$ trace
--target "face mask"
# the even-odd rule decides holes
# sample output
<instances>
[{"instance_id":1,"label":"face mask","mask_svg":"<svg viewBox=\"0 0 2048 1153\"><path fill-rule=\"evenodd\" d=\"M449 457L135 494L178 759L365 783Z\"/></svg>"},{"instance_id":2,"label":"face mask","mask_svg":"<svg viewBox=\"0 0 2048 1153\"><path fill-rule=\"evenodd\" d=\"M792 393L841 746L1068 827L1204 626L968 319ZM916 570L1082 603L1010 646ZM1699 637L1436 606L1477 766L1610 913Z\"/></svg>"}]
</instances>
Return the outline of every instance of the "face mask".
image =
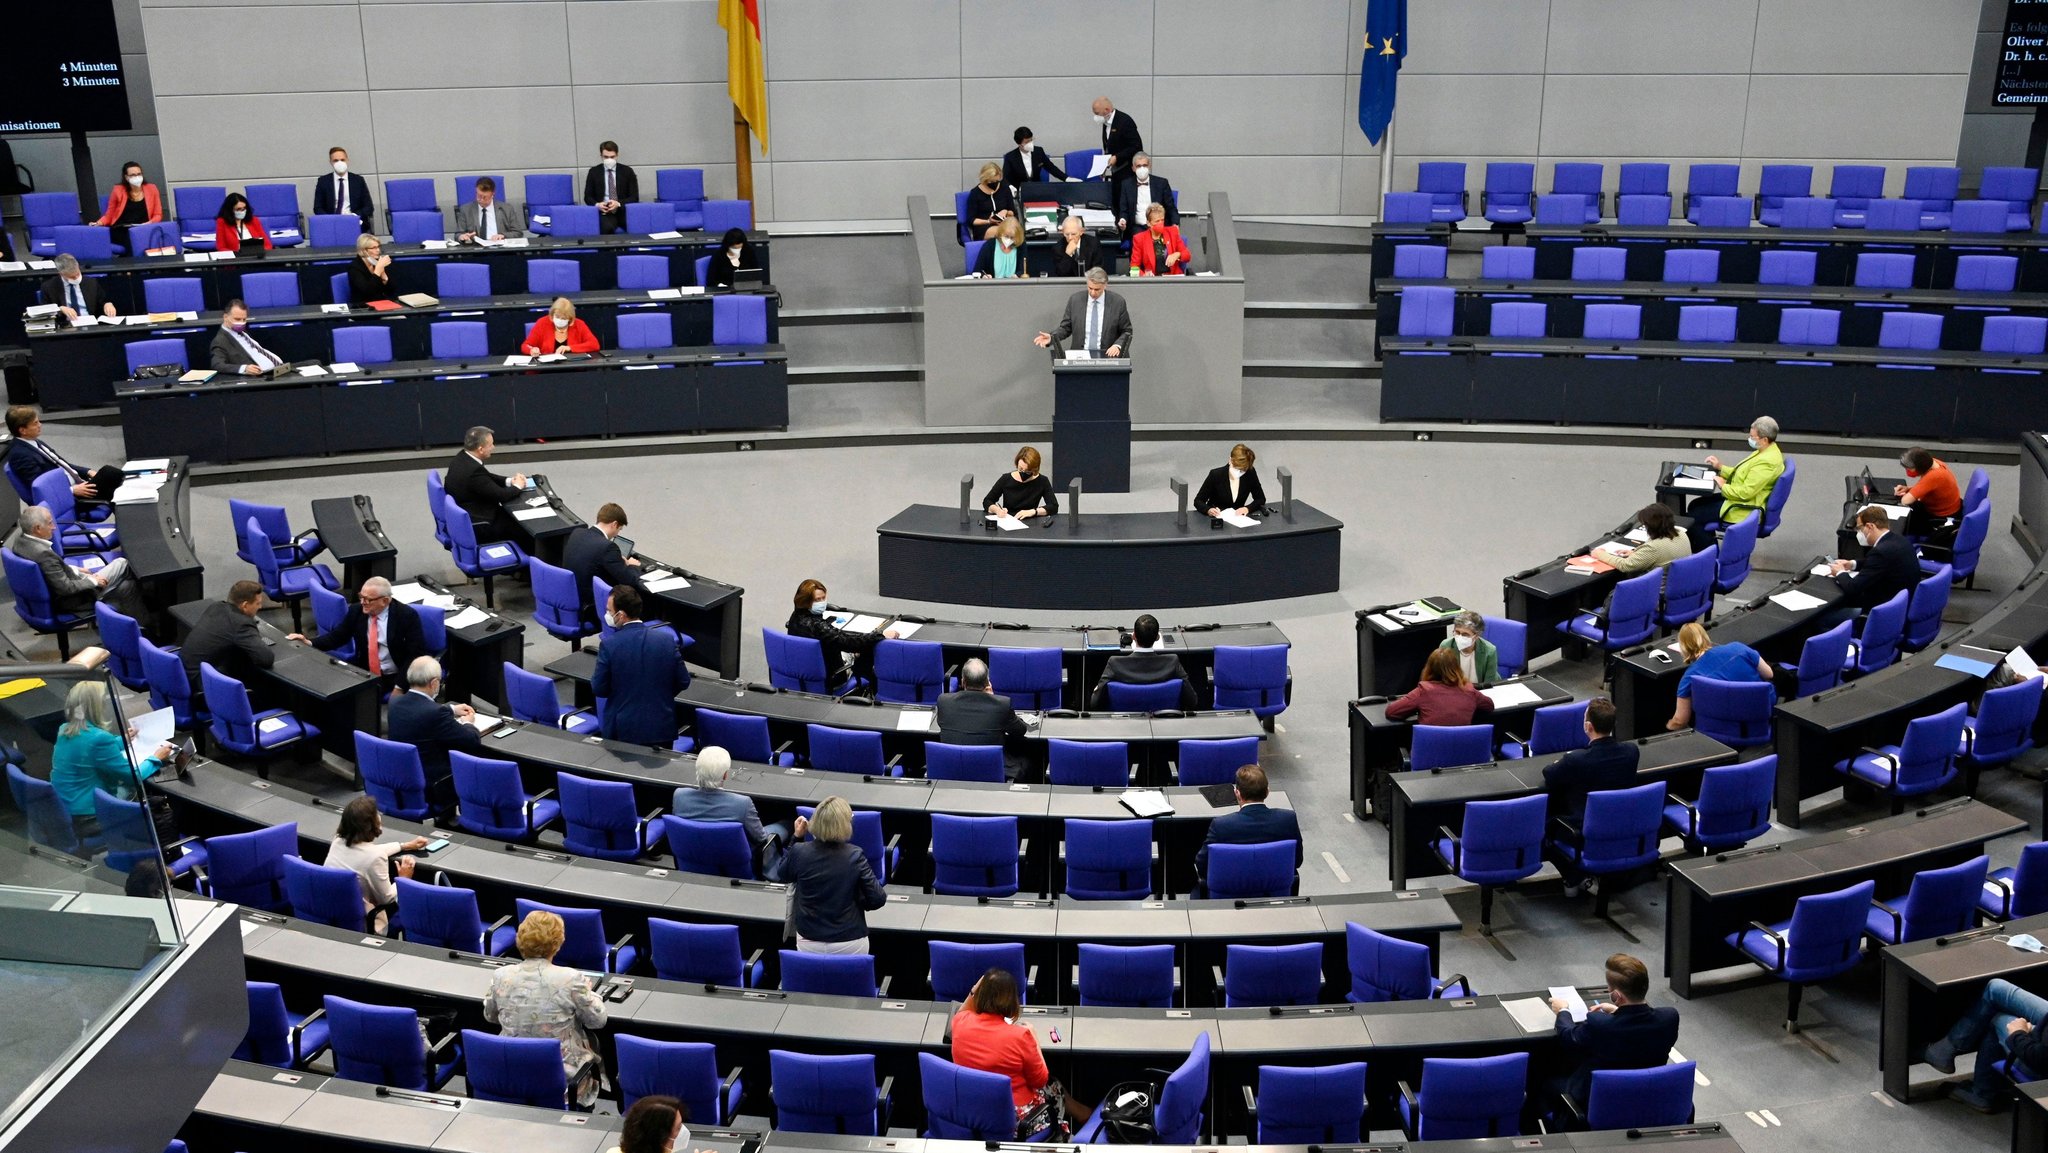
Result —
<instances>
[{"instance_id":1,"label":"face mask","mask_svg":"<svg viewBox=\"0 0 2048 1153\"><path fill-rule=\"evenodd\" d=\"M1108 122L1108 117L1103 115L1098 114L1091 117L1097 125L1106 125Z\"/></svg>"},{"instance_id":2,"label":"face mask","mask_svg":"<svg viewBox=\"0 0 2048 1153\"><path fill-rule=\"evenodd\" d=\"M64 284L74 286L82 283L82 274L75 277L67 277L63 278Z\"/></svg>"},{"instance_id":3,"label":"face mask","mask_svg":"<svg viewBox=\"0 0 2048 1153\"><path fill-rule=\"evenodd\" d=\"M246 219L248 214L246 209L234 209L233 216L237 221Z\"/></svg>"},{"instance_id":4,"label":"face mask","mask_svg":"<svg viewBox=\"0 0 2048 1153\"><path fill-rule=\"evenodd\" d=\"M332 167L334 172L338 175L345 175L348 171L348 162L343 160L333 162Z\"/></svg>"},{"instance_id":5,"label":"face mask","mask_svg":"<svg viewBox=\"0 0 2048 1153\"><path fill-rule=\"evenodd\" d=\"M741 246L735 246L727 249L727 256L736 262L741 257L743 249Z\"/></svg>"},{"instance_id":6,"label":"face mask","mask_svg":"<svg viewBox=\"0 0 2048 1153\"><path fill-rule=\"evenodd\" d=\"M1235 466L1230 466L1228 472L1229 476L1233 479L1241 479L1245 471Z\"/></svg>"},{"instance_id":7,"label":"face mask","mask_svg":"<svg viewBox=\"0 0 2048 1153\"><path fill-rule=\"evenodd\" d=\"M616 158L607 158L603 160L603 166L608 170L612 170L616 168L617 162Z\"/></svg>"},{"instance_id":8,"label":"face mask","mask_svg":"<svg viewBox=\"0 0 2048 1153\"><path fill-rule=\"evenodd\" d=\"M1905 476L1910 479L1916 479L1921 475L1919 471L1911 469L1905 469Z\"/></svg>"},{"instance_id":9,"label":"face mask","mask_svg":"<svg viewBox=\"0 0 2048 1153\"><path fill-rule=\"evenodd\" d=\"M1138 166L1133 169L1136 178L1142 181L1147 179L1149 174L1149 167L1145 166Z\"/></svg>"},{"instance_id":10,"label":"face mask","mask_svg":"<svg viewBox=\"0 0 2048 1153\"><path fill-rule=\"evenodd\" d=\"M826 610L826 603L822 601L815 601L811 607L811 612L816 615L823 615Z\"/></svg>"},{"instance_id":11,"label":"face mask","mask_svg":"<svg viewBox=\"0 0 2048 1153\"><path fill-rule=\"evenodd\" d=\"M1001 238L1001 245L1004 251L1008 251L1015 247L1012 238L1006 236Z\"/></svg>"},{"instance_id":12,"label":"face mask","mask_svg":"<svg viewBox=\"0 0 2048 1153\"><path fill-rule=\"evenodd\" d=\"M554 318L553 322L556 329L567 329L570 325L570 320L561 318Z\"/></svg>"},{"instance_id":13,"label":"face mask","mask_svg":"<svg viewBox=\"0 0 2048 1153\"><path fill-rule=\"evenodd\" d=\"M1753 451L1759 447L1759 440L1753 435L1747 438L1747 446Z\"/></svg>"},{"instance_id":14,"label":"face mask","mask_svg":"<svg viewBox=\"0 0 2048 1153\"><path fill-rule=\"evenodd\" d=\"M1035 144L1031 141L1027 140L1018 146L1020 152L1027 157L1031 155Z\"/></svg>"},{"instance_id":15,"label":"face mask","mask_svg":"<svg viewBox=\"0 0 2048 1153\"><path fill-rule=\"evenodd\" d=\"M2031 934L2020 934L2005 938L1999 938L2011 947L2025 951L2039 953L2044 951L2044 943Z\"/></svg>"},{"instance_id":16,"label":"face mask","mask_svg":"<svg viewBox=\"0 0 2048 1153\"><path fill-rule=\"evenodd\" d=\"M140 187L143 183L144 177L138 174L126 176L126 181L130 187Z\"/></svg>"},{"instance_id":17,"label":"face mask","mask_svg":"<svg viewBox=\"0 0 2048 1153\"><path fill-rule=\"evenodd\" d=\"M1461 652L1470 652L1475 646L1475 638L1463 635L1454 635L1454 642L1457 649Z\"/></svg>"},{"instance_id":18,"label":"face mask","mask_svg":"<svg viewBox=\"0 0 2048 1153\"><path fill-rule=\"evenodd\" d=\"M231 332L242 333L247 330L247 326L246 322L230 322L227 326Z\"/></svg>"}]
</instances>

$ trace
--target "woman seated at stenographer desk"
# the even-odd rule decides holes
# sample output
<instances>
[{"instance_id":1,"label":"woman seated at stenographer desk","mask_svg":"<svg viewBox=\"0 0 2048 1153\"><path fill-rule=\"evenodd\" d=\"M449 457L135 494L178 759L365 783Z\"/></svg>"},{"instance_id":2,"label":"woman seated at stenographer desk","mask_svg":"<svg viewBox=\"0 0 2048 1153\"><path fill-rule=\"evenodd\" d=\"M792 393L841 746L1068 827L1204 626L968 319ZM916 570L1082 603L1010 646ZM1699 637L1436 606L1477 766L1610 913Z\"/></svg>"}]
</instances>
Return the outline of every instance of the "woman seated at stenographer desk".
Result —
<instances>
[{"instance_id":1,"label":"woman seated at stenographer desk","mask_svg":"<svg viewBox=\"0 0 2048 1153\"><path fill-rule=\"evenodd\" d=\"M1260 479L1255 468L1256 455L1246 444L1238 443L1231 448L1227 463L1208 472L1194 499L1195 509L1211 517L1219 517L1230 510L1242 515L1250 515L1266 506L1266 499Z\"/></svg>"},{"instance_id":2,"label":"woman seated at stenographer desk","mask_svg":"<svg viewBox=\"0 0 2048 1153\"><path fill-rule=\"evenodd\" d=\"M980 278L1020 278L1028 275L1024 245L1024 232L1021 224L1016 218L1008 218L997 224L995 238L984 242L977 254L971 274Z\"/></svg>"},{"instance_id":3,"label":"woman seated at stenographer desk","mask_svg":"<svg viewBox=\"0 0 2048 1153\"><path fill-rule=\"evenodd\" d=\"M1014 459L1015 471L999 475L982 501L988 514L996 516L1008 515L1021 519L1055 515L1058 510L1057 497L1049 481L1041 472L1041 456L1035 448L1027 445L1019 449Z\"/></svg>"}]
</instances>

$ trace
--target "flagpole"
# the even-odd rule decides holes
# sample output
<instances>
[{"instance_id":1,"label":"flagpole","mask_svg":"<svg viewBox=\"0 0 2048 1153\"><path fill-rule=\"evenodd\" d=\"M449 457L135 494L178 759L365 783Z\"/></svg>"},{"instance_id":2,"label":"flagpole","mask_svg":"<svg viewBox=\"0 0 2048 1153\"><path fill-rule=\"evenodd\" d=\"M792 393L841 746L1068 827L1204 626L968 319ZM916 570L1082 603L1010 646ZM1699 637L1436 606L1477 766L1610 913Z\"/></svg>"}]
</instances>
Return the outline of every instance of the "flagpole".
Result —
<instances>
[{"instance_id":1,"label":"flagpole","mask_svg":"<svg viewBox=\"0 0 2048 1153\"><path fill-rule=\"evenodd\" d=\"M749 127L740 108L733 104L733 123L736 175L736 196L749 204L751 226L754 200Z\"/></svg>"},{"instance_id":2,"label":"flagpole","mask_svg":"<svg viewBox=\"0 0 2048 1153\"><path fill-rule=\"evenodd\" d=\"M1392 179L1395 136L1395 120L1391 114L1382 138L1379 171L1379 199L1372 214L1376 221L1383 215L1386 198L1392 190Z\"/></svg>"}]
</instances>

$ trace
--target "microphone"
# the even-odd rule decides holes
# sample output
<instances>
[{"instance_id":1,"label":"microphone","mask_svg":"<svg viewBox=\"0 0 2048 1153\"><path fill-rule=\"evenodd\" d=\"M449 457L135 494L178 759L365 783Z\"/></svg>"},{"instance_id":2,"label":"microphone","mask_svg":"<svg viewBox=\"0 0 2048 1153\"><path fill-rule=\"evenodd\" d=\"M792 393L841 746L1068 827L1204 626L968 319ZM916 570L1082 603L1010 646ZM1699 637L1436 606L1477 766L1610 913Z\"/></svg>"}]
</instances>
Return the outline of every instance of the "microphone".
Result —
<instances>
[{"instance_id":1,"label":"microphone","mask_svg":"<svg viewBox=\"0 0 2048 1153\"><path fill-rule=\"evenodd\" d=\"M1069 483L1069 513L1068 517L1070 533L1078 532L1081 525L1081 500L1084 486L1082 477L1076 476Z\"/></svg>"},{"instance_id":2,"label":"microphone","mask_svg":"<svg viewBox=\"0 0 2048 1153\"><path fill-rule=\"evenodd\" d=\"M960 480L960 490L959 503L961 528L970 526L973 509L972 503L972 490L974 486L975 476L971 473L963 474Z\"/></svg>"},{"instance_id":3,"label":"microphone","mask_svg":"<svg viewBox=\"0 0 2048 1153\"><path fill-rule=\"evenodd\" d=\"M1176 527L1185 529L1188 523L1189 487L1185 477L1169 476L1169 487L1176 494L1178 506L1176 520Z\"/></svg>"}]
</instances>

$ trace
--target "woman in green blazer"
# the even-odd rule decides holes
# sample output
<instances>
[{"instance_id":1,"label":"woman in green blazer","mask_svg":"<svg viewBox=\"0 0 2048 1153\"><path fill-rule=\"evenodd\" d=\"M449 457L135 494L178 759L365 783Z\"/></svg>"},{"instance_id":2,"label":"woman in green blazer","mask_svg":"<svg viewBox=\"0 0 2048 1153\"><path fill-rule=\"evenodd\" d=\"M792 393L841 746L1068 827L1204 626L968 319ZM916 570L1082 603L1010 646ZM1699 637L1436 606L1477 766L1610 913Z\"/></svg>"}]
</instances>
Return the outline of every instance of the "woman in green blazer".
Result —
<instances>
[{"instance_id":1,"label":"woman in green blazer","mask_svg":"<svg viewBox=\"0 0 2048 1153\"><path fill-rule=\"evenodd\" d=\"M1474 684L1489 684L1499 680L1497 647L1483 638L1486 628L1484 617L1476 612L1465 610L1453 615L1450 634L1438 647L1457 651L1465 677Z\"/></svg>"}]
</instances>

